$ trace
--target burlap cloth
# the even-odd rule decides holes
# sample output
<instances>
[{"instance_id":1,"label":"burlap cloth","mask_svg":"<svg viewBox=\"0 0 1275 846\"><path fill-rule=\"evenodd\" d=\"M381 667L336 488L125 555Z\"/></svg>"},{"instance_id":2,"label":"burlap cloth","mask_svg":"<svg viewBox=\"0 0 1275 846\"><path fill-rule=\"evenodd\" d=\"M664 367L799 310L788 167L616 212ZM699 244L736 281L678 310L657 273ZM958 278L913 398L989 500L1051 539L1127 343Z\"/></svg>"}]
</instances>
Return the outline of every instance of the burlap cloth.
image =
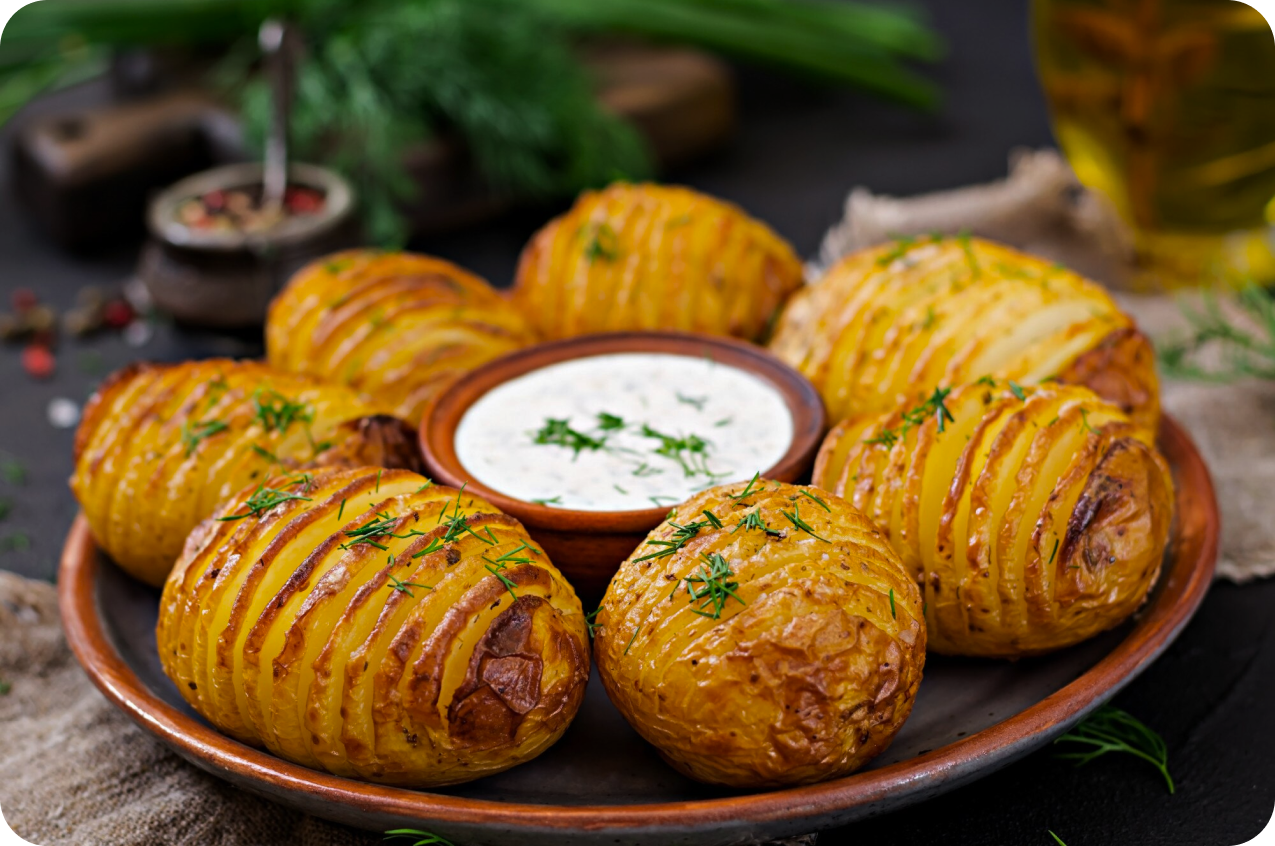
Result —
<instances>
[{"instance_id":1,"label":"burlap cloth","mask_svg":"<svg viewBox=\"0 0 1275 846\"><path fill-rule=\"evenodd\" d=\"M73 660L60 631L53 587L0 571L0 679L12 686L8 695L0 695L0 810L14 831L39 846L198 844L202 846L359 846L381 842L381 837L306 817L239 791L185 764L108 705ZM874 196L859 188L847 200L847 219L830 231L811 274L847 250L895 235L965 229L1048 255L1118 286L1124 278L1128 250L1119 228L1095 198L1078 189L1064 163L1050 152L1015 155L1008 181L904 201ZM1213 385L1166 382L1163 406L1189 429L1213 471L1225 524L1219 575L1241 581L1275 572L1275 527L1268 499L1275 477L1275 384ZM1120 295L1121 300L1153 338L1181 324L1179 307L1167 297ZM813 835L791 842L813 845Z\"/></svg>"}]
</instances>

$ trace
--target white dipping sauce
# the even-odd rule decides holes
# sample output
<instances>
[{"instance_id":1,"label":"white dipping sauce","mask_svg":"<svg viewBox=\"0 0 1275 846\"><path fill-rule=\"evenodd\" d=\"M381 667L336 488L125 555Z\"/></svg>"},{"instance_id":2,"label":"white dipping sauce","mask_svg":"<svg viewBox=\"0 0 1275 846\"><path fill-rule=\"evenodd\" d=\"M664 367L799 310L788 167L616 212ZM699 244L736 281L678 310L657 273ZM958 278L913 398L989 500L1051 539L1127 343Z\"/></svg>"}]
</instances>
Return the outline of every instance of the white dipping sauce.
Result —
<instances>
[{"instance_id":1,"label":"white dipping sauce","mask_svg":"<svg viewBox=\"0 0 1275 846\"><path fill-rule=\"evenodd\" d=\"M576 510L617 511L673 506L706 487L749 479L775 465L787 451L793 438L793 419L783 395L768 383L746 371L705 358L663 353L626 353L593 356L550 365L501 384L478 399L463 415L454 437L458 459L471 475L485 485L513 498Z\"/></svg>"}]
</instances>

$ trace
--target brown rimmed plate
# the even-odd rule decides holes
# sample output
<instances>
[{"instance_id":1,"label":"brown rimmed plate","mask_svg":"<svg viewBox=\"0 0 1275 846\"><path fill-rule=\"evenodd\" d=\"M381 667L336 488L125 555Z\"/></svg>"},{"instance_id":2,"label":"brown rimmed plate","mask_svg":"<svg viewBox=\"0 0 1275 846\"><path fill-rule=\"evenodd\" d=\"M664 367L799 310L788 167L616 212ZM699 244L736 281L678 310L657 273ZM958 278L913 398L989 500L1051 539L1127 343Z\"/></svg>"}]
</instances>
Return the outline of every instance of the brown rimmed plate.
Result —
<instances>
[{"instance_id":1,"label":"brown rimmed plate","mask_svg":"<svg viewBox=\"0 0 1275 846\"><path fill-rule=\"evenodd\" d=\"M1091 641L1052 655L1014 663L930 658L913 714L889 750L859 774L812 786L746 795L705 787L677 775L624 723L594 679L580 714L564 738L541 757L511 771L454 788L423 792L364 784L296 766L220 735L190 711L160 669L153 636L159 592L129 578L97 550L81 516L67 537L60 569L59 600L69 645L94 682L114 705L193 764L238 786L310 814L375 831L411 827L444 835L460 846L614 846L620 844L713 846L795 834L835 826L911 804L974 780L1043 746L1111 697L1156 658L1180 632L1200 604L1212 578L1218 542L1218 513L1209 474L1188 435L1171 420L1163 421L1159 441L1173 468L1177 485L1177 519L1160 584L1136 619Z\"/></svg>"}]
</instances>

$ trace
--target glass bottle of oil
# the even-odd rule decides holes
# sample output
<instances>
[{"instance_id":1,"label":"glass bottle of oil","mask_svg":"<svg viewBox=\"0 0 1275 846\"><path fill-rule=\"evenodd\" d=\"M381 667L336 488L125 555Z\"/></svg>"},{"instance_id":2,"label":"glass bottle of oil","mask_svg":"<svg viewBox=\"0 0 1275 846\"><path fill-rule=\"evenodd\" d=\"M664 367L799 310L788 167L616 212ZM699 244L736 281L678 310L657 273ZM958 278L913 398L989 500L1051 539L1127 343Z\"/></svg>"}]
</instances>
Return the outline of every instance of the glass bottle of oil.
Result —
<instances>
[{"instance_id":1,"label":"glass bottle of oil","mask_svg":"<svg viewBox=\"0 0 1275 846\"><path fill-rule=\"evenodd\" d=\"M1082 182L1106 195L1133 230L1139 261L1138 281L1144 286L1169 287L1210 283L1216 280L1275 282L1275 248L1271 228L1275 221L1275 37L1260 12L1237 0L1033 0L1033 22L1039 77L1050 105L1056 138Z\"/></svg>"}]
</instances>

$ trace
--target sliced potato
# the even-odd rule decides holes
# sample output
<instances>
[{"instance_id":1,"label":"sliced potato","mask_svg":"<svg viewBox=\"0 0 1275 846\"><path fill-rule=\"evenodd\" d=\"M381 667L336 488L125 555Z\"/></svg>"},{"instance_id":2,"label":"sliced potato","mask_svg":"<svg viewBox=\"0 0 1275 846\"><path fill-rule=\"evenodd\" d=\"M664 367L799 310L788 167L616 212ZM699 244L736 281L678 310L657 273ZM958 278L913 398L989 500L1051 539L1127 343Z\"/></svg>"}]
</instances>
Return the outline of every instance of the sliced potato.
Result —
<instances>
[{"instance_id":1,"label":"sliced potato","mask_svg":"<svg viewBox=\"0 0 1275 846\"><path fill-rule=\"evenodd\" d=\"M924 591L930 648L939 653L1014 658L1069 646L1120 623L1141 605L1158 576L1171 525L1174 498L1171 474L1146 428L1086 388L1053 384L1026 386L990 379L952 390L922 395L886 414L848 418L829 432L817 459L813 483L850 500L881 527Z\"/></svg>"},{"instance_id":2,"label":"sliced potato","mask_svg":"<svg viewBox=\"0 0 1275 846\"><path fill-rule=\"evenodd\" d=\"M397 419L377 415L378 409L346 388L279 371L257 363L214 359L175 365L139 364L110 376L87 405L76 438L76 469L70 483L99 545L126 571L148 583L162 585L190 530L233 492L276 471L310 465L364 466L369 464L416 467L420 459L413 432Z\"/></svg>"},{"instance_id":3,"label":"sliced potato","mask_svg":"<svg viewBox=\"0 0 1275 846\"><path fill-rule=\"evenodd\" d=\"M486 362L537 341L536 335L522 315L481 278L441 259L408 253L353 249L318 260L299 271L271 305L266 328L268 359L277 368L342 382L371 397L402 418L418 425L427 402L452 381Z\"/></svg>"},{"instance_id":4,"label":"sliced potato","mask_svg":"<svg viewBox=\"0 0 1275 846\"><path fill-rule=\"evenodd\" d=\"M462 782L514 766L539 754L565 731L582 699L589 668L588 641L583 611L571 587L517 521L470 493L436 486L410 471L364 468L282 476L240 492L193 532L164 590L156 639L165 671L194 708L222 731L299 764L382 783L424 787Z\"/></svg>"},{"instance_id":5,"label":"sliced potato","mask_svg":"<svg viewBox=\"0 0 1275 846\"><path fill-rule=\"evenodd\" d=\"M786 297L801 284L802 265L789 245L769 228L732 205L686 188L662 185L617 183L601 191L583 193L570 211L546 225L524 249L516 277L514 300L546 338L555 339L590 333L639 330L678 330L760 340Z\"/></svg>"},{"instance_id":6,"label":"sliced potato","mask_svg":"<svg viewBox=\"0 0 1275 846\"><path fill-rule=\"evenodd\" d=\"M988 375L1031 385L1049 379L1088 386L1152 429L1159 416L1159 390L1151 344L1101 287L1056 264L979 238L927 236L893 242L849 255L790 300L778 322L770 350L811 379L820 390L832 419L886 411L916 391L963 384Z\"/></svg>"},{"instance_id":7,"label":"sliced potato","mask_svg":"<svg viewBox=\"0 0 1275 846\"><path fill-rule=\"evenodd\" d=\"M634 728L678 770L703 781L753 789L814 782L852 772L886 748L909 714L924 666L926 636L919 590L881 532L846 501L812 488L756 480L710 489L681 504L621 566L609 586L596 620L595 656L601 678L613 702Z\"/></svg>"}]
</instances>

